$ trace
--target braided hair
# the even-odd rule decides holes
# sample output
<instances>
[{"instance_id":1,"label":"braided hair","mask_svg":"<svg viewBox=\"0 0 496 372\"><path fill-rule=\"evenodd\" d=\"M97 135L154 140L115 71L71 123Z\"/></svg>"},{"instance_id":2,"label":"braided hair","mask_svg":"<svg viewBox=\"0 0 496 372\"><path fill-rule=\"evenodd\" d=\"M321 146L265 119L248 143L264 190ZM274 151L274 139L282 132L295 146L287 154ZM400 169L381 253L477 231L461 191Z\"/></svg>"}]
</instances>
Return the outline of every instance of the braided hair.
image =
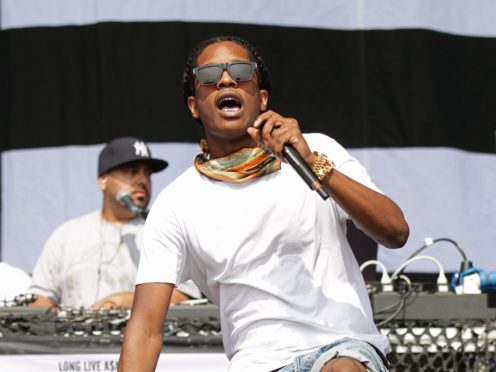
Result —
<instances>
[{"instance_id":1,"label":"braided hair","mask_svg":"<svg viewBox=\"0 0 496 372\"><path fill-rule=\"evenodd\" d=\"M197 60L199 55L210 45L222 42L232 42L244 48L248 53L250 60L257 63L257 76L259 89L263 89L270 92L270 82L268 70L264 63L262 58L254 46L249 43L245 40L235 36L218 36L206 40L200 43L192 52L187 60L183 74L183 88L184 102L187 103L187 98L195 94L195 77L193 73L193 68L197 66Z\"/></svg>"}]
</instances>

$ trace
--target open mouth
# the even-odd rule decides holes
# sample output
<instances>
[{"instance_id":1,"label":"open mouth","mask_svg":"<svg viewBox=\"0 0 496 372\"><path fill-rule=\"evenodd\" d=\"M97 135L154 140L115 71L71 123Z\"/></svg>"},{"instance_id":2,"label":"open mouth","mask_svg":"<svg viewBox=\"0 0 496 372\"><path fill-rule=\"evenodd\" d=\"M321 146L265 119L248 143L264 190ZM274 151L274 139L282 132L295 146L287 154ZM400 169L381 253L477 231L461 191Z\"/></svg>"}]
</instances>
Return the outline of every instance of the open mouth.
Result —
<instances>
[{"instance_id":1,"label":"open mouth","mask_svg":"<svg viewBox=\"0 0 496 372\"><path fill-rule=\"evenodd\" d=\"M134 192L133 191L133 196L137 199L141 201L142 201L146 200L147 196L147 192L143 190L138 190Z\"/></svg>"},{"instance_id":2,"label":"open mouth","mask_svg":"<svg viewBox=\"0 0 496 372\"><path fill-rule=\"evenodd\" d=\"M223 95L217 102L217 106L219 110L227 114L233 114L237 113L241 111L242 105L238 97L237 97L233 95Z\"/></svg>"}]
</instances>

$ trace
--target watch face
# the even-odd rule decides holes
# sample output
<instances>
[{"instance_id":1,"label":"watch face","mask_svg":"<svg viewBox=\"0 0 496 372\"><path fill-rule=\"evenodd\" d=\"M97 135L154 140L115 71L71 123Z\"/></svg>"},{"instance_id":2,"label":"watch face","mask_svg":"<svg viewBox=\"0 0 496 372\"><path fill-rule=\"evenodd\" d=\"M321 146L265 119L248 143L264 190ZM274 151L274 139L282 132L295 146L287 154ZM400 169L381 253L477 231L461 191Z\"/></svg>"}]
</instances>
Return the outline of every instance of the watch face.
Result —
<instances>
[{"instance_id":1,"label":"watch face","mask_svg":"<svg viewBox=\"0 0 496 372\"><path fill-rule=\"evenodd\" d=\"M331 172L335 167L335 163L331 160L329 160L325 154L317 153L319 152L314 152L314 153L317 157L317 158L312 169L313 173L316 175L319 180L319 181L323 181Z\"/></svg>"}]
</instances>

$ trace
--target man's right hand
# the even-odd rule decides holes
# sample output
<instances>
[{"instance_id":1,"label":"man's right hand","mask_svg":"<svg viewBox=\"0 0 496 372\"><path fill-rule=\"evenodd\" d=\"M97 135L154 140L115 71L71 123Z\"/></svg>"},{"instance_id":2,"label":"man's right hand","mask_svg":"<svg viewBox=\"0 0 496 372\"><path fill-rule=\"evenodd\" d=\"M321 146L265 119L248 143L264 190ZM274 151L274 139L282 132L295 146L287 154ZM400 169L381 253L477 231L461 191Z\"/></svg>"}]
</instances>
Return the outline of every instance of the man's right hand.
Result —
<instances>
[{"instance_id":1,"label":"man's right hand","mask_svg":"<svg viewBox=\"0 0 496 372\"><path fill-rule=\"evenodd\" d=\"M49 298L39 294L36 294L36 299L32 302L27 305L30 307L40 307L53 308L57 306L49 299Z\"/></svg>"}]
</instances>

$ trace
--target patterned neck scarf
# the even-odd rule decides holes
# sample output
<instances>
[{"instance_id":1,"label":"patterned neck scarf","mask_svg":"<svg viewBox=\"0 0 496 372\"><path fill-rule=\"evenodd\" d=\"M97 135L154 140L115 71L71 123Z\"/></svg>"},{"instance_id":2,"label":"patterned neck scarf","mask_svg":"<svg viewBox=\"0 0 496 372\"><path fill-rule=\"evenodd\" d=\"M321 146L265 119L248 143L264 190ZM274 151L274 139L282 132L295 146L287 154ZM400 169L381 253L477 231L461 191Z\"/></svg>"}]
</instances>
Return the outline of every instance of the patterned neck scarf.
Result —
<instances>
[{"instance_id":1,"label":"patterned neck scarf","mask_svg":"<svg viewBox=\"0 0 496 372\"><path fill-rule=\"evenodd\" d=\"M204 175L212 179L222 181L236 183L240 183L272 173L280 169L281 163L271 152L261 146L253 148L244 148L234 153L224 157L210 160L207 158L208 152L204 143L200 145L204 153L197 155L194 161L194 165L197 170Z\"/></svg>"}]
</instances>

